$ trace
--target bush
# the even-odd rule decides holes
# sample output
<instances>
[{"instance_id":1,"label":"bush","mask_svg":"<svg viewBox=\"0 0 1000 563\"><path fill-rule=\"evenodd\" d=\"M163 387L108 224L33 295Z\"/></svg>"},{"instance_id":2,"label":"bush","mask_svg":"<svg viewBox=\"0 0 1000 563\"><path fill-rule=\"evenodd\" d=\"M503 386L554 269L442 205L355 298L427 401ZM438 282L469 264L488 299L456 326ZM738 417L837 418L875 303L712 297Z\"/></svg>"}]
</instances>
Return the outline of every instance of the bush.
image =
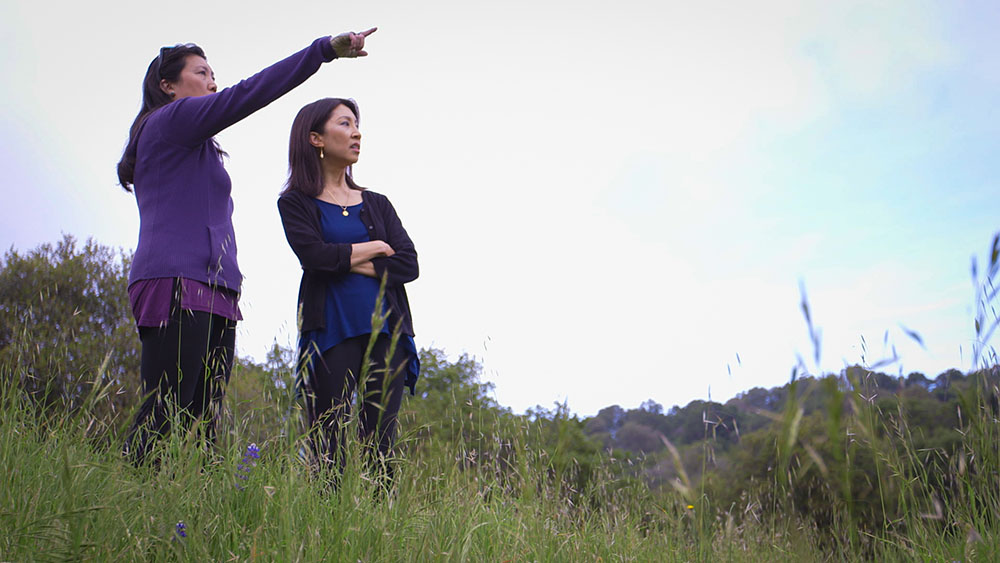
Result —
<instances>
[{"instance_id":1,"label":"bush","mask_svg":"<svg viewBox=\"0 0 1000 563\"><path fill-rule=\"evenodd\" d=\"M139 351L127 293L127 276L131 255L120 250L116 251L90 240L80 247L72 236L65 235L56 245L45 244L23 254L13 249L7 251L0 266L0 381L5 387L14 386L42 407L41 413L76 412L88 398L100 391L107 395L95 415L108 422L125 406L132 403L138 384Z\"/></svg>"}]
</instances>

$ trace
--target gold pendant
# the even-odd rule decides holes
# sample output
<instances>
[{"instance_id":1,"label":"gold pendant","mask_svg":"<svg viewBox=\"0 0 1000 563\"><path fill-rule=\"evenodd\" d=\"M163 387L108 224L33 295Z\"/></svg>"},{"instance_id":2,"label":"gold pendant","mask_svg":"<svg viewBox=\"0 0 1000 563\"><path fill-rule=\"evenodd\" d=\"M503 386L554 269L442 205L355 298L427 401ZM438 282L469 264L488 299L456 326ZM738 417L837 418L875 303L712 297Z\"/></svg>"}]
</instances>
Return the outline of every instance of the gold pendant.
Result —
<instances>
[{"instance_id":1,"label":"gold pendant","mask_svg":"<svg viewBox=\"0 0 1000 563\"><path fill-rule=\"evenodd\" d=\"M348 211L345 209L343 209L342 214L345 217L349 215Z\"/></svg>"}]
</instances>

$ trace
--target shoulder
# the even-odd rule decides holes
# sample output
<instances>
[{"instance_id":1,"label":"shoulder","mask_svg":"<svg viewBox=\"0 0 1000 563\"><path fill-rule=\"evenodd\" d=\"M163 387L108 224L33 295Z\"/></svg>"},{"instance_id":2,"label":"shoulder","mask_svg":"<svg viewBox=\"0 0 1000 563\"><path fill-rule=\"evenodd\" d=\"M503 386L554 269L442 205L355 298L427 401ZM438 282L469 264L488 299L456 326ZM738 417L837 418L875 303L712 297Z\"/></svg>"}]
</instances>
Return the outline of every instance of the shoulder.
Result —
<instances>
[{"instance_id":1,"label":"shoulder","mask_svg":"<svg viewBox=\"0 0 1000 563\"><path fill-rule=\"evenodd\" d=\"M153 110L146 120L156 127L165 127L177 118L177 113L186 105L188 105L193 98L183 98L171 101Z\"/></svg>"},{"instance_id":2,"label":"shoulder","mask_svg":"<svg viewBox=\"0 0 1000 563\"><path fill-rule=\"evenodd\" d=\"M374 191L370 189L364 189L362 192L362 197L364 201L376 202L388 202L388 198L384 195L380 193Z\"/></svg>"},{"instance_id":3,"label":"shoulder","mask_svg":"<svg viewBox=\"0 0 1000 563\"><path fill-rule=\"evenodd\" d=\"M147 139L155 139L173 146L188 149L196 149L201 147L206 143L212 143L212 138L199 139L195 142L187 142L191 128L191 119L185 117L182 112L197 98L183 98L168 103L155 109L149 113L142 126Z\"/></svg>"},{"instance_id":4,"label":"shoulder","mask_svg":"<svg viewBox=\"0 0 1000 563\"><path fill-rule=\"evenodd\" d=\"M386 221L393 220L397 215L397 211L386 195L366 189L362 194L363 202L368 206L372 213L383 218Z\"/></svg>"},{"instance_id":5,"label":"shoulder","mask_svg":"<svg viewBox=\"0 0 1000 563\"><path fill-rule=\"evenodd\" d=\"M281 192L278 199L279 203L284 202L300 202L309 199L307 196L300 191L296 189L286 189Z\"/></svg>"},{"instance_id":6,"label":"shoulder","mask_svg":"<svg viewBox=\"0 0 1000 563\"><path fill-rule=\"evenodd\" d=\"M174 103L172 102L157 108L148 113L142 122L136 136L137 138L148 132L145 136L147 140L152 137L158 138L162 136L163 132L168 126L170 122L170 106Z\"/></svg>"},{"instance_id":7,"label":"shoulder","mask_svg":"<svg viewBox=\"0 0 1000 563\"><path fill-rule=\"evenodd\" d=\"M392 205L387 196L369 189L365 189L362 193L362 198L363 202L376 209L391 209Z\"/></svg>"},{"instance_id":8,"label":"shoulder","mask_svg":"<svg viewBox=\"0 0 1000 563\"><path fill-rule=\"evenodd\" d=\"M298 190L287 190L280 194L277 203L279 209L290 209L294 208L305 209L309 206L311 198Z\"/></svg>"}]
</instances>

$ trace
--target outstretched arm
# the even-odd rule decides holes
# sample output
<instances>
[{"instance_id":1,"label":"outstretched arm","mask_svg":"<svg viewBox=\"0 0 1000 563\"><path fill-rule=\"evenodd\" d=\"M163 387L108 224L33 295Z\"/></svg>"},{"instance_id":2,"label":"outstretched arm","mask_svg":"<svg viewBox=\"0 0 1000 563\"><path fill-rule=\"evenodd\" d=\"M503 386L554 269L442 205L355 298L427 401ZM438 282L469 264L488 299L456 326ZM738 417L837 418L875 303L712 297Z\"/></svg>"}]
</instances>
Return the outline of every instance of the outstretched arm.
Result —
<instances>
[{"instance_id":1,"label":"outstretched arm","mask_svg":"<svg viewBox=\"0 0 1000 563\"><path fill-rule=\"evenodd\" d=\"M338 58L350 58L368 55L364 49L365 37L374 32L376 27L361 33L344 33L336 36L317 39L308 47L219 92L203 96L184 98L171 103L160 110L170 126L165 129L165 134L170 141L186 146L196 146L277 99L302 83L315 73L323 63Z\"/></svg>"}]
</instances>

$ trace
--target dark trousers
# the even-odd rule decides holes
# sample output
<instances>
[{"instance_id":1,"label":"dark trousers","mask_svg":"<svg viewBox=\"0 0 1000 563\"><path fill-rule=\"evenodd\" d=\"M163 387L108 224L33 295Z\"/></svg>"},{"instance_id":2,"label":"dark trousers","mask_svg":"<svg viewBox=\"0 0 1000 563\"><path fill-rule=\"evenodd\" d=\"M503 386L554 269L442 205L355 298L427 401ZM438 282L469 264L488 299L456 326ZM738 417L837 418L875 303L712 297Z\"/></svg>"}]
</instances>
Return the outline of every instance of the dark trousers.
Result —
<instances>
[{"instance_id":1,"label":"dark trousers","mask_svg":"<svg viewBox=\"0 0 1000 563\"><path fill-rule=\"evenodd\" d=\"M306 412L312 437L311 442L314 454L321 464L341 469L344 464L345 439L343 430L346 424L362 370L362 363L370 338L369 333L345 340L313 359L311 368L306 376ZM407 358L402 346L397 346L391 359L386 358L390 345L390 336L380 333L370 353L367 373L361 393L363 400L358 419L362 443L369 453L369 461L375 462L378 469L389 469L384 463L390 457L405 380L404 370Z\"/></svg>"},{"instance_id":2,"label":"dark trousers","mask_svg":"<svg viewBox=\"0 0 1000 563\"><path fill-rule=\"evenodd\" d=\"M141 375L145 400L140 407L126 437L123 452L137 465L144 461L152 448L156 438L169 430L172 417L176 415L186 428L197 421L202 421L206 439L211 443L215 437L215 428L226 386L230 376L234 358L236 322L211 313L196 311L178 310L164 328L140 327L141 353Z\"/></svg>"}]
</instances>

